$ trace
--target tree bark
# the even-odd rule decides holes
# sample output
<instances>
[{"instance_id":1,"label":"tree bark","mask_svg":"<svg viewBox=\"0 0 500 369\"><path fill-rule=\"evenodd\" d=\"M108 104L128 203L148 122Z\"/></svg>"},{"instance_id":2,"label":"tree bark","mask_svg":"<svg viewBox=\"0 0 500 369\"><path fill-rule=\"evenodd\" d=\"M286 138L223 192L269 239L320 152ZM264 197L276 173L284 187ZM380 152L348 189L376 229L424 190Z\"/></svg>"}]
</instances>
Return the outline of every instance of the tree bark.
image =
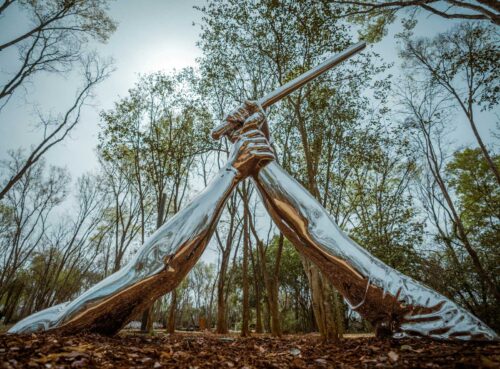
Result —
<instances>
[{"instance_id":1,"label":"tree bark","mask_svg":"<svg viewBox=\"0 0 500 369\"><path fill-rule=\"evenodd\" d=\"M249 216L248 211L248 206L244 206L243 231L243 264L242 268L243 288L242 315L242 323L241 336L246 337L250 335L249 326L250 311L249 310L249 296L248 273L248 264L249 242L248 220ZM243 200L247 205L248 201L248 195L245 183L243 187L243 192L244 196Z\"/></svg>"},{"instance_id":2,"label":"tree bark","mask_svg":"<svg viewBox=\"0 0 500 369\"><path fill-rule=\"evenodd\" d=\"M271 276L267 269L265 261L265 252L263 243L258 237L256 230L250 217L249 226L256 240L257 253L260 270L264 280L264 284L266 291L268 310L268 318L270 321L270 327L271 335L279 338L282 334L280 319L279 304L279 268L284 240L283 235L280 233L278 248L276 258L276 265Z\"/></svg>"},{"instance_id":3,"label":"tree bark","mask_svg":"<svg viewBox=\"0 0 500 369\"><path fill-rule=\"evenodd\" d=\"M225 290L225 278L229 260L229 253L223 253L222 258L217 288L217 315L216 332L220 334L226 334L228 331L226 317L226 308L224 292Z\"/></svg>"},{"instance_id":4,"label":"tree bark","mask_svg":"<svg viewBox=\"0 0 500 369\"><path fill-rule=\"evenodd\" d=\"M153 303L149 308L145 310L142 317L141 326L141 332L147 332L151 334L153 333L153 317L152 315ZM164 192L160 198L160 203L158 209L156 229L159 229L163 223L164 214L165 208L165 201L166 195ZM142 214L142 218L145 214L141 208ZM144 244L144 233L141 235L143 239Z\"/></svg>"},{"instance_id":5,"label":"tree bark","mask_svg":"<svg viewBox=\"0 0 500 369\"><path fill-rule=\"evenodd\" d=\"M176 320L177 300L177 289L174 289L171 293L172 298L171 305L169 311L168 322L167 327L167 331L170 335L175 333Z\"/></svg>"},{"instance_id":6,"label":"tree bark","mask_svg":"<svg viewBox=\"0 0 500 369\"><path fill-rule=\"evenodd\" d=\"M256 325L255 329L256 333L263 333L262 317L261 302L262 297L261 292L260 280L263 278L260 272L259 266L255 260L253 252L251 250L250 254L250 259L252 267L254 285L255 295Z\"/></svg>"}]
</instances>

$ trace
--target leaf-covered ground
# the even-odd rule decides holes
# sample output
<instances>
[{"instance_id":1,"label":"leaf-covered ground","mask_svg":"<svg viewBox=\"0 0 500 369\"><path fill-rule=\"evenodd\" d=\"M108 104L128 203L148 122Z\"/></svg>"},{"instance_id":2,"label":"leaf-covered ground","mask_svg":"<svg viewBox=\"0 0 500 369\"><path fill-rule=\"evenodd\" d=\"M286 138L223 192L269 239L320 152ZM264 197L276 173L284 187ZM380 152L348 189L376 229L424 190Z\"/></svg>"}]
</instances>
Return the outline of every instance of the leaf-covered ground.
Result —
<instances>
[{"instance_id":1,"label":"leaf-covered ground","mask_svg":"<svg viewBox=\"0 0 500 369\"><path fill-rule=\"evenodd\" d=\"M425 340L381 340L371 337L346 338L339 344L322 344L316 335L289 336L279 339L263 336L244 338L206 334L186 333L169 336L161 333L153 337L133 333L123 334L112 338L91 334L63 337L51 334L23 335L0 335L0 367L7 368L201 368L344 368L500 368L500 343L447 343Z\"/></svg>"}]
</instances>

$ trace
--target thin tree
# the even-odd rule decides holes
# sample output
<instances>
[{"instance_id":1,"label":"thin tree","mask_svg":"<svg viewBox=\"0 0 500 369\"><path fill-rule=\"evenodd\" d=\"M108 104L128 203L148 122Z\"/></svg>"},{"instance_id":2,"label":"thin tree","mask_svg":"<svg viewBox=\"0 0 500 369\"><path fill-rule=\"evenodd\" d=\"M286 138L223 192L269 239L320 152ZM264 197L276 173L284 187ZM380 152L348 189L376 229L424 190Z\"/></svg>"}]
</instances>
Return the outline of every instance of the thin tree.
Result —
<instances>
[{"instance_id":1,"label":"thin tree","mask_svg":"<svg viewBox=\"0 0 500 369\"><path fill-rule=\"evenodd\" d=\"M43 128L43 136L41 141L32 147L23 164L19 166L18 170L10 175L9 179L0 186L0 201L4 197L29 169L33 165L39 161L52 147L64 140L78 123L80 120L82 108L87 100L91 95L93 88L109 76L110 68L109 63L103 63L94 55L83 58L82 62L84 81L83 87L79 90L73 102L63 115L55 117L44 117L40 116L40 124Z\"/></svg>"},{"instance_id":2,"label":"thin tree","mask_svg":"<svg viewBox=\"0 0 500 369\"><path fill-rule=\"evenodd\" d=\"M435 83L450 95L466 118L470 126L474 136L489 166L500 185L500 172L492 158L487 147L478 131L477 110L490 110L498 104L498 91L500 80L499 76L500 64L498 41L498 35L495 28L479 24L467 23L461 23L450 31L439 35L432 39L419 39L415 41L410 39L409 35L405 35L405 46L401 53L408 66L415 69L430 83Z\"/></svg>"},{"instance_id":3,"label":"thin tree","mask_svg":"<svg viewBox=\"0 0 500 369\"><path fill-rule=\"evenodd\" d=\"M481 279L488 287L496 299L497 303L500 301L500 291L498 286L489 272L485 269L477 251L471 241L465 225L452 197L443 174L443 164L438 149L436 149L434 133L438 128L446 119L446 104L449 100L449 97L441 93L431 84L417 84L414 80L410 79L406 84L406 88L401 95L401 101L407 110L407 126L412 129L418 134L416 141L426 161L427 166L431 172L440 190L450 217L455 227L456 235L462 244L470 258L475 269Z\"/></svg>"}]
</instances>

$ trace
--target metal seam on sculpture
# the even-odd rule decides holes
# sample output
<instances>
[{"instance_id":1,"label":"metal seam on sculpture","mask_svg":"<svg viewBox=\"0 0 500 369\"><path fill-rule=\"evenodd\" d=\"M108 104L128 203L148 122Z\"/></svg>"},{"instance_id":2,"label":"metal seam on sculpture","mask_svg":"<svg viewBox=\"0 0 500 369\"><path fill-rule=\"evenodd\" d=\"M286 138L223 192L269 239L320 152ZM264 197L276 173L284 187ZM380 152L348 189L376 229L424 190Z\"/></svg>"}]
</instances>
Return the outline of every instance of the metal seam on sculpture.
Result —
<instances>
[{"instance_id":1,"label":"metal seam on sculpture","mask_svg":"<svg viewBox=\"0 0 500 369\"><path fill-rule=\"evenodd\" d=\"M292 228L291 233L299 232L290 241L318 265L330 272L328 276L331 282L338 284L345 279L360 288L349 291L341 291L346 299L354 297L357 302L363 296L361 306L356 306L360 314L371 321L384 323L394 336L401 332L400 336L417 334L439 339L460 339L464 340L479 339L497 339L497 334L475 317L445 297L385 264L357 244L338 228L331 217L303 187L276 163L272 163L258 173L257 186L276 224ZM316 224L317 216L307 220L313 208L325 213L329 221ZM456 310L455 319L451 323L438 307L444 305L447 309ZM360 268L361 279L354 280L353 265ZM343 277L334 271L340 266L347 274ZM331 226L340 232L334 232L335 239L323 235L332 233ZM419 319L424 320L419 323L410 321ZM309 221L311 225L307 227L303 225ZM369 283L360 285L368 279ZM344 269L345 265L351 268ZM429 318L436 319L431 322Z\"/></svg>"},{"instance_id":2,"label":"metal seam on sculpture","mask_svg":"<svg viewBox=\"0 0 500 369\"><path fill-rule=\"evenodd\" d=\"M241 174L237 169L232 166L226 166L225 170L228 172L232 172L234 174L236 179L239 180L241 178Z\"/></svg>"},{"instance_id":3,"label":"metal seam on sculpture","mask_svg":"<svg viewBox=\"0 0 500 369\"><path fill-rule=\"evenodd\" d=\"M350 305L350 306L352 310L356 310L362 306L365 303L367 295L368 295L368 291L371 284L370 278L368 278L365 293L362 300L356 305L354 306Z\"/></svg>"}]
</instances>

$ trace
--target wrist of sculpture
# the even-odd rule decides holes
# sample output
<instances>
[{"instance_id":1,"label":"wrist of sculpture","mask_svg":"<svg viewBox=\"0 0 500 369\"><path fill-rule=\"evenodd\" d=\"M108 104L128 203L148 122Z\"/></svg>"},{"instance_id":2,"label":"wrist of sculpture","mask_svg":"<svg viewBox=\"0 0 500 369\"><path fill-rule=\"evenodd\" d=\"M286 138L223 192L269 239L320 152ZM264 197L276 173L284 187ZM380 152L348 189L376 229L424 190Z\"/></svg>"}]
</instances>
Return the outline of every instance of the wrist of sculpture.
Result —
<instances>
[{"instance_id":1,"label":"wrist of sculpture","mask_svg":"<svg viewBox=\"0 0 500 369\"><path fill-rule=\"evenodd\" d=\"M225 173L231 173L233 176L234 174L234 179L236 182L240 182L244 178L243 174L230 163L227 163L223 169L221 170Z\"/></svg>"}]
</instances>

